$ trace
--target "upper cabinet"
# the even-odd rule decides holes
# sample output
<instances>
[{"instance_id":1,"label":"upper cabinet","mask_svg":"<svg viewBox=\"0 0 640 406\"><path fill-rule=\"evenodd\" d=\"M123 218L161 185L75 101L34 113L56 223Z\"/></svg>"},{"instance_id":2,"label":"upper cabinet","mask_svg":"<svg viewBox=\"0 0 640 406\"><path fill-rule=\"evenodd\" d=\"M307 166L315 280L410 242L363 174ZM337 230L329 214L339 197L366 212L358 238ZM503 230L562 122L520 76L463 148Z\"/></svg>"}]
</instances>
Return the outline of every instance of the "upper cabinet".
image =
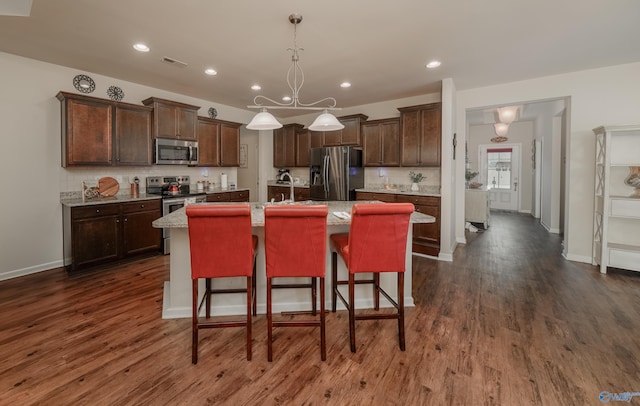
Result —
<instances>
[{"instance_id":1,"label":"upper cabinet","mask_svg":"<svg viewBox=\"0 0 640 406\"><path fill-rule=\"evenodd\" d=\"M239 166L239 144L240 134L239 129L242 124L202 117L197 117L197 135L199 150L199 166L226 167L230 167Z\"/></svg>"},{"instance_id":2,"label":"upper cabinet","mask_svg":"<svg viewBox=\"0 0 640 406\"><path fill-rule=\"evenodd\" d=\"M439 167L441 162L441 103L432 103L428 104L408 107L398 108L401 114L400 118L401 134L401 166L414 166Z\"/></svg>"},{"instance_id":3,"label":"upper cabinet","mask_svg":"<svg viewBox=\"0 0 640 406\"><path fill-rule=\"evenodd\" d=\"M62 167L79 165L86 166L141 165L151 165L151 108L87 96L63 92L59 92L56 97L61 101L62 147Z\"/></svg>"},{"instance_id":4,"label":"upper cabinet","mask_svg":"<svg viewBox=\"0 0 640 406\"><path fill-rule=\"evenodd\" d=\"M315 132L322 134L323 140L323 146L362 145L361 140L361 125L368 117L362 114L356 114L347 116L339 117L338 119L345 127L344 129L335 131Z\"/></svg>"},{"instance_id":5,"label":"upper cabinet","mask_svg":"<svg viewBox=\"0 0 640 406\"><path fill-rule=\"evenodd\" d=\"M274 130L273 139L273 166L279 168L296 167L296 132L303 130L303 126L299 124L287 124L281 128Z\"/></svg>"},{"instance_id":6,"label":"upper cabinet","mask_svg":"<svg viewBox=\"0 0 640 406\"><path fill-rule=\"evenodd\" d=\"M322 147L323 140L322 133L312 131L308 129L297 128L296 131L296 148L295 157L296 167L309 167L310 163L310 149L313 148Z\"/></svg>"},{"instance_id":7,"label":"upper cabinet","mask_svg":"<svg viewBox=\"0 0 640 406\"><path fill-rule=\"evenodd\" d=\"M152 97L142 101L145 106L149 106L153 107L153 138L166 138L188 140L197 140L197 113L200 107L173 101Z\"/></svg>"},{"instance_id":8,"label":"upper cabinet","mask_svg":"<svg viewBox=\"0 0 640 406\"><path fill-rule=\"evenodd\" d=\"M363 160L364 166L374 167L381 166L387 167L400 166L400 160L399 142L400 122L399 117L398 118L385 119L368 121L362 124L361 130L362 134Z\"/></svg>"}]
</instances>

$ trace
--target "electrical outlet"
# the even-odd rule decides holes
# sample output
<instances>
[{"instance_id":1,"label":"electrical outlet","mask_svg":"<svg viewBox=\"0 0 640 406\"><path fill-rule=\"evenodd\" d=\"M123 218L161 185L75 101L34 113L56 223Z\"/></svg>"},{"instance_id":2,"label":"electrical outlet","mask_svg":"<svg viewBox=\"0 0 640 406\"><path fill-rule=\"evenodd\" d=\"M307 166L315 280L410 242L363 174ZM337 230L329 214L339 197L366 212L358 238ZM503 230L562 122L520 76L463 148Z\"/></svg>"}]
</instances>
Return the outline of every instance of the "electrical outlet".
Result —
<instances>
[{"instance_id":1,"label":"electrical outlet","mask_svg":"<svg viewBox=\"0 0 640 406\"><path fill-rule=\"evenodd\" d=\"M383 168L379 168L378 171L378 176L381 177L387 176L387 170Z\"/></svg>"},{"instance_id":2,"label":"electrical outlet","mask_svg":"<svg viewBox=\"0 0 640 406\"><path fill-rule=\"evenodd\" d=\"M208 169L204 168L201 171L201 176L206 177L210 176L209 175L209 173Z\"/></svg>"}]
</instances>

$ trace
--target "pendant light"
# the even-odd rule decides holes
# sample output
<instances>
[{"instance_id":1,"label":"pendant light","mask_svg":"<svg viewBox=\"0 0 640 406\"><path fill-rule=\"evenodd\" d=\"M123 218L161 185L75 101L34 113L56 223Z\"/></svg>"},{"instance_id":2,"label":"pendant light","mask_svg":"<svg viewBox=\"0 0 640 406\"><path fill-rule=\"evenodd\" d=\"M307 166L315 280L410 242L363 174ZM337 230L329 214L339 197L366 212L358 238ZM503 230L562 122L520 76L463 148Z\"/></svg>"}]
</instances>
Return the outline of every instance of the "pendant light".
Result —
<instances>
[{"instance_id":1,"label":"pendant light","mask_svg":"<svg viewBox=\"0 0 640 406\"><path fill-rule=\"evenodd\" d=\"M302 49L297 46L297 26L302 20L302 16L298 14L291 14L288 19L294 26L294 45L291 49L292 53L291 59L292 63L287 73L287 82L291 90L292 94L291 100L287 103L278 102L265 96L259 95L254 98L254 104L246 107L262 110L251 121L247 126L248 129L257 130L269 130L281 128L282 124L271 114L268 111L268 109L278 109L311 110L323 111L309 127L310 130L319 131L333 131L345 128L330 111L337 110L335 98L329 97L322 99L312 103L302 103L299 99L299 95L304 79L304 73L298 63L299 59L299 53ZM271 103L271 105L266 105L258 102L261 100ZM323 103L327 103L325 107L319 106Z\"/></svg>"}]
</instances>

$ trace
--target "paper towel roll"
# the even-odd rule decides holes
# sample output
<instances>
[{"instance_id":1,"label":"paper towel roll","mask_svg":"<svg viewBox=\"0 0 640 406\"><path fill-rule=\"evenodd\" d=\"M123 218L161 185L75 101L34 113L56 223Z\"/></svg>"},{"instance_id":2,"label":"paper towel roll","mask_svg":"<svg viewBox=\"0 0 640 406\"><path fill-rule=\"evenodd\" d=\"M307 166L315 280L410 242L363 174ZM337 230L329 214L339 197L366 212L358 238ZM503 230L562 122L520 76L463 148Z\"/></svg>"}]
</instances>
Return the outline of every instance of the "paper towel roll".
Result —
<instances>
[{"instance_id":1,"label":"paper towel roll","mask_svg":"<svg viewBox=\"0 0 640 406\"><path fill-rule=\"evenodd\" d=\"M222 175L221 173L221 189L226 190L228 186L227 185L227 175L223 173Z\"/></svg>"}]
</instances>

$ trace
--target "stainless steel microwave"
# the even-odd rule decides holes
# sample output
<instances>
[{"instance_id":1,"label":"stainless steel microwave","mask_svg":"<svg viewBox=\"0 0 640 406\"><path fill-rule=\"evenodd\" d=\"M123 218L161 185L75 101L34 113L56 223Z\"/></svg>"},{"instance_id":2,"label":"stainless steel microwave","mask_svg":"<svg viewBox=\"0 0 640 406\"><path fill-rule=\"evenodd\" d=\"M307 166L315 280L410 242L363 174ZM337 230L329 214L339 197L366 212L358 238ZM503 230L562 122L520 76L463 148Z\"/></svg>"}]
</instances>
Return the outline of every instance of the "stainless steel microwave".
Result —
<instances>
[{"instance_id":1,"label":"stainless steel microwave","mask_svg":"<svg viewBox=\"0 0 640 406\"><path fill-rule=\"evenodd\" d=\"M185 165L198 165L198 141L179 140L175 139L154 138L153 159L154 164Z\"/></svg>"}]
</instances>

